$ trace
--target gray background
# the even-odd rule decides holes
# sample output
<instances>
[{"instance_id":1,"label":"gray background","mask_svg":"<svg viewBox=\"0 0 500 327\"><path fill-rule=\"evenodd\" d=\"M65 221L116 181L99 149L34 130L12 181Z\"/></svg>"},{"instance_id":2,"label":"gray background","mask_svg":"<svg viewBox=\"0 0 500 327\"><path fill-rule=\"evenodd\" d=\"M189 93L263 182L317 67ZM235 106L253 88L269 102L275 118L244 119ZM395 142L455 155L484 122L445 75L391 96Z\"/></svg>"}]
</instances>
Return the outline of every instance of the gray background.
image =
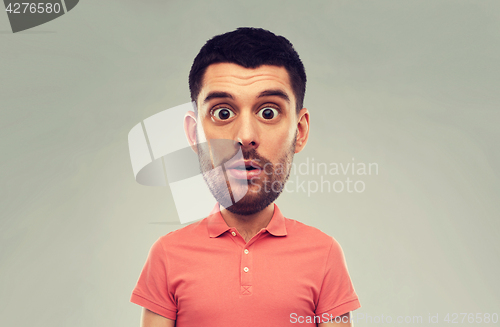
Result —
<instances>
[{"instance_id":1,"label":"gray background","mask_svg":"<svg viewBox=\"0 0 500 327\"><path fill-rule=\"evenodd\" d=\"M0 324L4 326L139 326L140 308L128 301L152 243L160 236L180 227L169 188L143 187L134 181L128 152L127 133L135 124L155 113L189 101L187 75L194 56L208 37L242 26L263 27L289 38L303 59L309 77L305 103L311 113L311 135L306 149L295 157L297 164L313 157L316 162L377 162L380 174L362 177L367 186L364 193L285 193L277 200L284 215L314 226L335 237L343 247L353 282L363 306L359 311L374 316L423 316L425 326L429 314L461 313L500 313L499 172L500 36L500 5L499 1L241 1L105 1L86 0L62 17L25 32L12 34L6 14L0 14L0 147L1 151L0 172Z\"/></svg>"}]
</instances>

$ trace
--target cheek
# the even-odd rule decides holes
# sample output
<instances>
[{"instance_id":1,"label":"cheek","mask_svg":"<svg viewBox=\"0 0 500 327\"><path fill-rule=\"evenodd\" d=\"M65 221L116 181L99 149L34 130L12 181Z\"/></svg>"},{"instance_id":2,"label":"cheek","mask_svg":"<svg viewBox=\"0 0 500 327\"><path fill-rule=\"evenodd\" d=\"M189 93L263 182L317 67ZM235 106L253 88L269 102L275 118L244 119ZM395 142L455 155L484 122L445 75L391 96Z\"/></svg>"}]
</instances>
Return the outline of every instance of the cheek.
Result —
<instances>
[{"instance_id":1,"label":"cheek","mask_svg":"<svg viewBox=\"0 0 500 327\"><path fill-rule=\"evenodd\" d=\"M265 150L266 154L268 154L268 158L275 162L286 154L287 154L293 141L294 135L295 137L295 132L291 133L285 132L280 133L274 133L269 137L267 141L267 146L261 143L261 145ZM261 154L265 155L264 153Z\"/></svg>"}]
</instances>

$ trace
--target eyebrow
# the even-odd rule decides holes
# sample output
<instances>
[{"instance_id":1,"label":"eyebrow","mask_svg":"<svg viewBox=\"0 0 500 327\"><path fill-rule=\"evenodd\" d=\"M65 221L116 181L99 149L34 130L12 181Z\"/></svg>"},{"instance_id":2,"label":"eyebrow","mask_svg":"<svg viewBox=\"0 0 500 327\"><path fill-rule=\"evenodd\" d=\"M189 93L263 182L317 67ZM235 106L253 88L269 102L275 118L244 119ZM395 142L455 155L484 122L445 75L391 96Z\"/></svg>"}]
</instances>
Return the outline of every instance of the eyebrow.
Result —
<instances>
[{"instance_id":1,"label":"eyebrow","mask_svg":"<svg viewBox=\"0 0 500 327\"><path fill-rule=\"evenodd\" d=\"M210 92L204 100L203 103L206 103L213 99L224 98L228 98L234 100L233 96L230 94L226 92L214 91L215 92Z\"/></svg>"},{"instance_id":2,"label":"eyebrow","mask_svg":"<svg viewBox=\"0 0 500 327\"><path fill-rule=\"evenodd\" d=\"M264 91L259 94L258 98L270 96L276 96L281 98L290 103L290 100L286 92L283 91L279 89L274 89L272 90L268 90Z\"/></svg>"}]
</instances>

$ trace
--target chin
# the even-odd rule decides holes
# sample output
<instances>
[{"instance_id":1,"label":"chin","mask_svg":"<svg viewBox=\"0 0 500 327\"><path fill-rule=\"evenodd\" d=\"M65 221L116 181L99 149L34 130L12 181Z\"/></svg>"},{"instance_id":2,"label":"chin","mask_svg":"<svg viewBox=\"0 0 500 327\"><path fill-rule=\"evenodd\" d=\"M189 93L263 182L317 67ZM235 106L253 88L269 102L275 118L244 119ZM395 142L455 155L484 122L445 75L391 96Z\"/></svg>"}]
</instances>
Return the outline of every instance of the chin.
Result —
<instances>
[{"instance_id":1,"label":"chin","mask_svg":"<svg viewBox=\"0 0 500 327\"><path fill-rule=\"evenodd\" d=\"M264 206L261 204L248 203L249 204L238 202L228 207L226 207L227 210L234 214L238 215L247 216L255 214L261 211L267 207L267 206L268 205Z\"/></svg>"},{"instance_id":2,"label":"chin","mask_svg":"<svg viewBox=\"0 0 500 327\"><path fill-rule=\"evenodd\" d=\"M245 216L255 214L261 211L267 207L275 201L279 195L279 193L265 193L261 192L257 193L253 193L250 191L238 201L232 205L225 208L232 213Z\"/></svg>"}]
</instances>

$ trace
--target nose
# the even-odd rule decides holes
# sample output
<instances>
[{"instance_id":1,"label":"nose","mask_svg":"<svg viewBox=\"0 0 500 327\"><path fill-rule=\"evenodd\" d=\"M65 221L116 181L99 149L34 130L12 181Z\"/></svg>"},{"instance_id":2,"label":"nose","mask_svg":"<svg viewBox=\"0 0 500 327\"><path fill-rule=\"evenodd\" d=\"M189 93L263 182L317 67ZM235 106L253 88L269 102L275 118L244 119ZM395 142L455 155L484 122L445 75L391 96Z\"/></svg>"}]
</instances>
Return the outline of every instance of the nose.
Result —
<instances>
[{"instance_id":1,"label":"nose","mask_svg":"<svg viewBox=\"0 0 500 327\"><path fill-rule=\"evenodd\" d=\"M253 121L251 117L247 117L242 115L240 118L239 124L237 124L236 140L240 146L247 150L256 149L260 143L259 139L257 122Z\"/></svg>"}]
</instances>

